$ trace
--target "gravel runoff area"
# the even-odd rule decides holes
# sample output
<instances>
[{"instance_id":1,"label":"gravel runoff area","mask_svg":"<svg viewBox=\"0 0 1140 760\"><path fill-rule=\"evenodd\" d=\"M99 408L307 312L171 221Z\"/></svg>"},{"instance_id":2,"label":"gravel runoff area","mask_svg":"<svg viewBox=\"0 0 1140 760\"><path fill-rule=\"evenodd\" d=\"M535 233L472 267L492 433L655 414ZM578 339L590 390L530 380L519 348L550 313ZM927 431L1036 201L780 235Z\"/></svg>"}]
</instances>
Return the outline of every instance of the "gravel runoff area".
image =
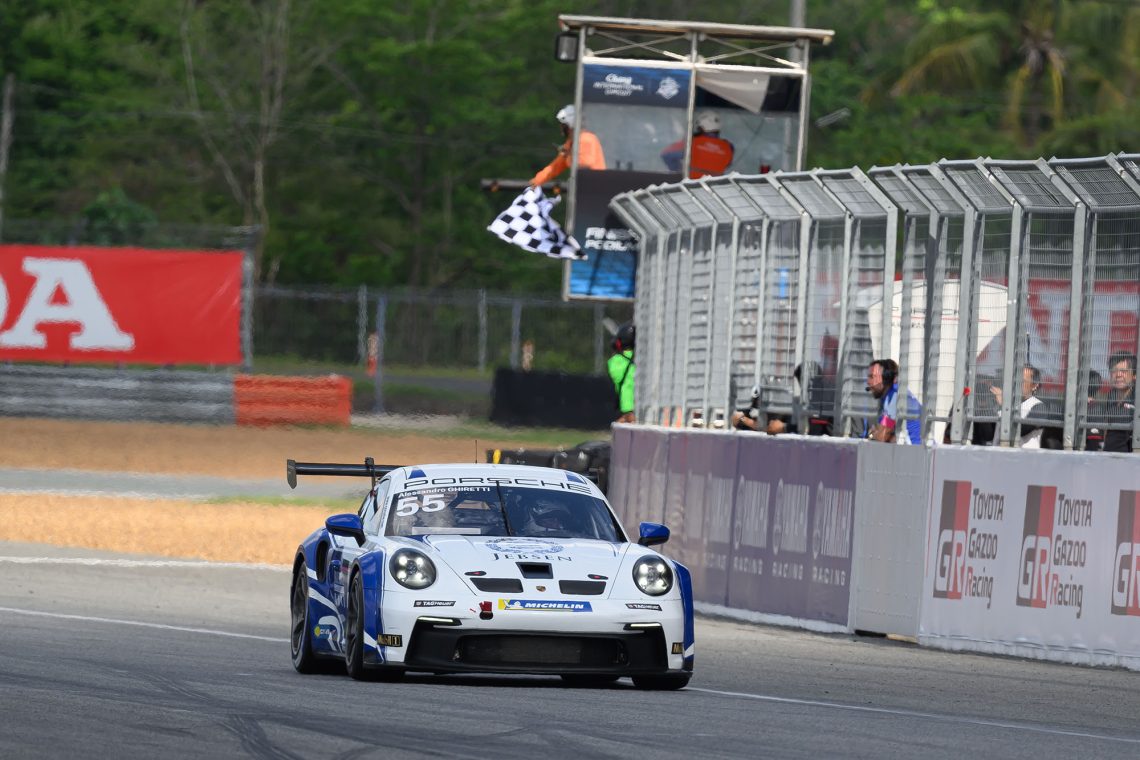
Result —
<instances>
[{"instance_id":1,"label":"gravel runoff area","mask_svg":"<svg viewBox=\"0 0 1140 760\"><path fill-rule=\"evenodd\" d=\"M501 442L424 436L384 429L274 428L146 423L72 421L23 418L0 418L0 468L43 470L42 488L52 488L52 471L67 470L252 479L284 479L285 460L359 462L370 455L379 463L419 463L470 461L486 449L505 445ZM296 492L298 504L268 499L266 504L251 503L247 498L226 503L94 494L0 493L0 541L19 541L212 561L288 564L298 543L332 513L348 509L343 499L326 499L302 488ZM366 481L360 481L359 495L365 494Z\"/></svg>"},{"instance_id":2,"label":"gravel runoff area","mask_svg":"<svg viewBox=\"0 0 1140 760\"><path fill-rule=\"evenodd\" d=\"M364 456L372 456L377 463L416 464L485 460L486 448L517 448L517 444L478 439L436 437L380 428L346 428L250 427L152 423L99 422L0 417L0 468L72 469L146 473L195 474L235 478L284 478L285 460L310 461L364 462Z\"/></svg>"}]
</instances>

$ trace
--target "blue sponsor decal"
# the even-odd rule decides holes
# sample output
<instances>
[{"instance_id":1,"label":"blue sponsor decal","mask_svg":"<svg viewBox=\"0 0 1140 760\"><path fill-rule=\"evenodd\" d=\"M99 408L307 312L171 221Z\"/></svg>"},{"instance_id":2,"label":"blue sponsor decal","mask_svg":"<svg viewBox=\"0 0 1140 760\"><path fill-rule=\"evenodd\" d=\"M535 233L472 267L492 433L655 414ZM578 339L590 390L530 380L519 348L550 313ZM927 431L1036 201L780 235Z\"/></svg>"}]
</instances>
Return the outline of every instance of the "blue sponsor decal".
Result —
<instances>
[{"instance_id":1,"label":"blue sponsor decal","mask_svg":"<svg viewBox=\"0 0 1140 760\"><path fill-rule=\"evenodd\" d=\"M522 537L491 540L484 545L492 551L510 554L553 554L563 552L564 546L544 540Z\"/></svg>"},{"instance_id":2,"label":"blue sponsor decal","mask_svg":"<svg viewBox=\"0 0 1140 760\"><path fill-rule=\"evenodd\" d=\"M502 611L557 611L580 612L592 612L592 605L588 602L553 600L503 599L499 599L498 608Z\"/></svg>"},{"instance_id":3,"label":"blue sponsor decal","mask_svg":"<svg viewBox=\"0 0 1140 760\"><path fill-rule=\"evenodd\" d=\"M568 481L580 483L586 484L586 480L575 473L567 471L566 475Z\"/></svg>"},{"instance_id":4,"label":"blue sponsor decal","mask_svg":"<svg viewBox=\"0 0 1140 760\"><path fill-rule=\"evenodd\" d=\"M596 64L583 65L583 86L582 97L584 102L687 108L691 74L688 70Z\"/></svg>"},{"instance_id":5,"label":"blue sponsor decal","mask_svg":"<svg viewBox=\"0 0 1140 760\"><path fill-rule=\"evenodd\" d=\"M684 652L695 643L694 621L694 609L691 574L687 567L677 562L673 562L681 596L684 617L683 638ZM690 663L694 656L690 655L685 658Z\"/></svg>"},{"instance_id":6,"label":"blue sponsor decal","mask_svg":"<svg viewBox=\"0 0 1140 760\"><path fill-rule=\"evenodd\" d=\"M411 471L409 475L409 479L421 478L425 478L426 476L423 470L419 468L416 468Z\"/></svg>"}]
</instances>

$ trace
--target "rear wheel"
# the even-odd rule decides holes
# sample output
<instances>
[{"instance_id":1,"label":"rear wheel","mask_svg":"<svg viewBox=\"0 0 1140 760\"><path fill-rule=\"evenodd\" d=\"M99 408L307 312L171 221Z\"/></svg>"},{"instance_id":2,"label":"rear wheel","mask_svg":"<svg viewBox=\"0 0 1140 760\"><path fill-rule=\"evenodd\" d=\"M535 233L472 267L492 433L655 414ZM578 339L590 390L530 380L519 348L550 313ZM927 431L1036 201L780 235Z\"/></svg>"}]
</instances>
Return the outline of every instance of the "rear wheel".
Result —
<instances>
[{"instance_id":1,"label":"rear wheel","mask_svg":"<svg viewBox=\"0 0 1140 760\"><path fill-rule=\"evenodd\" d=\"M313 673L319 670L318 656L313 652L308 599L309 587L306 567L303 561L295 570L291 593L291 645L292 663L297 671L303 673Z\"/></svg>"},{"instance_id":2,"label":"rear wheel","mask_svg":"<svg viewBox=\"0 0 1140 760\"><path fill-rule=\"evenodd\" d=\"M691 679L691 673L668 673L664 674L654 675L633 676L632 680L636 687L643 690L677 690L685 687Z\"/></svg>"},{"instance_id":3,"label":"rear wheel","mask_svg":"<svg viewBox=\"0 0 1140 760\"><path fill-rule=\"evenodd\" d=\"M609 685L617 681L620 676L612 675L570 674L562 674L561 677L566 685L573 688L601 688Z\"/></svg>"}]
</instances>

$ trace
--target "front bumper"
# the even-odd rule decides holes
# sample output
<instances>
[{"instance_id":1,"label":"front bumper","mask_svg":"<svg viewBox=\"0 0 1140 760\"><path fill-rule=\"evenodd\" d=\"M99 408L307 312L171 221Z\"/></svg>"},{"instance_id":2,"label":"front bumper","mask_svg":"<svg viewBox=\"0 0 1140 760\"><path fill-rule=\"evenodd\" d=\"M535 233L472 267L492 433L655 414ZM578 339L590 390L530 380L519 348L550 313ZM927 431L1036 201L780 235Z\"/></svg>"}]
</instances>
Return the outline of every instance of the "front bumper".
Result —
<instances>
[{"instance_id":1,"label":"front bumper","mask_svg":"<svg viewBox=\"0 0 1140 760\"><path fill-rule=\"evenodd\" d=\"M663 629L659 626L617 633L588 634L550 631L523 631L479 630L420 621L415 625L404 661L406 668L436 671L519 673L567 673L624 675L662 673L668 669L667 650Z\"/></svg>"},{"instance_id":2,"label":"front bumper","mask_svg":"<svg viewBox=\"0 0 1140 760\"><path fill-rule=\"evenodd\" d=\"M366 663L435 672L492 672L497 673L629 675L656 674L691 669L693 650L683 651L684 615L680 600L659 600L660 610L631 609L626 600L592 599L590 612L548 611L504 611L496 604L492 617L480 617L478 602L458 602L452 607L426 609L413 607L418 595L386 591L379 629L384 633L375 649L365 647ZM401 646L389 645L397 636Z\"/></svg>"}]
</instances>

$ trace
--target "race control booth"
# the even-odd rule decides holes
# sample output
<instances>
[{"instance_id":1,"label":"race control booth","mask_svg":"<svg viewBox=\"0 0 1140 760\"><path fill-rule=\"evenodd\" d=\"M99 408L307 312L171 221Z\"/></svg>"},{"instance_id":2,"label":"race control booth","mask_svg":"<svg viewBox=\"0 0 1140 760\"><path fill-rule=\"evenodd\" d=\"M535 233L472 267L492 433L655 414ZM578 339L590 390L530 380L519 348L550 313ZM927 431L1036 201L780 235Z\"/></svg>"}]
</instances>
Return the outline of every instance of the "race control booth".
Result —
<instances>
[{"instance_id":1,"label":"race control booth","mask_svg":"<svg viewBox=\"0 0 1140 760\"><path fill-rule=\"evenodd\" d=\"M638 244L633 234L608 207L612 198L621 192L708 174L757 174L803 168L810 98L810 43L829 44L834 32L817 29L562 15L556 45L556 59L577 65L573 151L567 201L567 227L581 245L586 259L565 262L563 297L567 299L633 300ZM579 139L585 130L598 138L605 156L605 169L578 168Z\"/></svg>"}]
</instances>

